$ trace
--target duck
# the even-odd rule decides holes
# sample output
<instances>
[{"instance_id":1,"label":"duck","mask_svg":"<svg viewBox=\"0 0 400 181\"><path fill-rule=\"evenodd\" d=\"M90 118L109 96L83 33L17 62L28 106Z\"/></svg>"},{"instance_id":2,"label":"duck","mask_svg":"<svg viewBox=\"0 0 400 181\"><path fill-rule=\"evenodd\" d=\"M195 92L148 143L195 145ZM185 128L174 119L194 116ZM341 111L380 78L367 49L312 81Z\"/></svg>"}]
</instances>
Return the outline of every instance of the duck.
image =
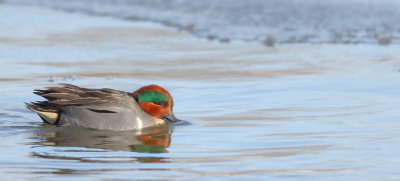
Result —
<instances>
[{"instance_id":1,"label":"duck","mask_svg":"<svg viewBox=\"0 0 400 181\"><path fill-rule=\"evenodd\" d=\"M174 102L171 95L167 90L160 86L153 84L142 87L132 93L106 88L97 89L87 88L83 88L76 85L62 83L57 86L34 90L34 94L43 97L47 101L41 101L26 103L26 107L30 110L36 113L42 119L44 123L60 126L75 126L103 130L119 131L134 130L161 125L169 123L173 123L178 121L173 112Z\"/></svg>"}]
</instances>

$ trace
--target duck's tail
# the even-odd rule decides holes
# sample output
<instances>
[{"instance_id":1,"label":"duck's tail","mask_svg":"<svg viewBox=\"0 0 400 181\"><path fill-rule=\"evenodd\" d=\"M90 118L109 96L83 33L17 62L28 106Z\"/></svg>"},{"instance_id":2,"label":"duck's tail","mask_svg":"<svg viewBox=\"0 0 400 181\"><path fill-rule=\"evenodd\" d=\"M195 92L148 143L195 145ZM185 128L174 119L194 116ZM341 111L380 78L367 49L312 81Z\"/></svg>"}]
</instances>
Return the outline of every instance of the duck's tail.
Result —
<instances>
[{"instance_id":1,"label":"duck's tail","mask_svg":"<svg viewBox=\"0 0 400 181\"><path fill-rule=\"evenodd\" d=\"M58 110L51 107L47 104L45 103L48 101L43 101L45 102L37 102L25 103L27 108L34 112L38 114L41 119L45 122L49 124L55 124L58 122L60 115Z\"/></svg>"}]
</instances>

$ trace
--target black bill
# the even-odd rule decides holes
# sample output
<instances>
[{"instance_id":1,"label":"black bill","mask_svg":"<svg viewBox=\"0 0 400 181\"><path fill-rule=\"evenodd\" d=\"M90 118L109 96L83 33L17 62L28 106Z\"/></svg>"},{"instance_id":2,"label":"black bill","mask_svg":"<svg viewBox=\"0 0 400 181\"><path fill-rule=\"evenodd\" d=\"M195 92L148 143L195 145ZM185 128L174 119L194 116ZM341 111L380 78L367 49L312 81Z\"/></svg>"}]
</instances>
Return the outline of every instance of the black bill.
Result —
<instances>
[{"instance_id":1,"label":"black bill","mask_svg":"<svg viewBox=\"0 0 400 181\"><path fill-rule=\"evenodd\" d=\"M178 120L173 113L171 113L168 115L161 118L166 121L174 122L178 121Z\"/></svg>"}]
</instances>

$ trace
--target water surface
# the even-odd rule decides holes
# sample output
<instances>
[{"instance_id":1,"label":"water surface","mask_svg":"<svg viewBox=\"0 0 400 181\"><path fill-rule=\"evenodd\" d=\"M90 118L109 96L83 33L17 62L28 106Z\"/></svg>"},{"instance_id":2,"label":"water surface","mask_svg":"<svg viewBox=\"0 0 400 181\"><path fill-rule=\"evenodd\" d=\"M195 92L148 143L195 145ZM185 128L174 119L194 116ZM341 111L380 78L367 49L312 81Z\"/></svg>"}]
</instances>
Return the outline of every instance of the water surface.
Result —
<instances>
[{"instance_id":1,"label":"water surface","mask_svg":"<svg viewBox=\"0 0 400 181\"><path fill-rule=\"evenodd\" d=\"M0 104L0 172L3 180L201 180L353 180L399 180L400 161L397 157L400 150L398 137L400 132L399 120L400 56L398 45L385 46L362 44L357 45L333 44L292 44L274 47L267 47L254 43L233 42L226 44L197 38L188 33L149 22L136 22L30 7L0 4L0 60ZM175 103L175 114L178 118L190 121L192 125L168 126L137 131L115 132L69 127L58 127L42 124L39 117L24 107L24 102L40 100L31 90L54 85L58 83L70 83L93 88L107 87L127 91L133 91L146 84L154 83L164 86L172 93Z\"/></svg>"},{"instance_id":2,"label":"water surface","mask_svg":"<svg viewBox=\"0 0 400 181\"><path fill-rule=\"evenodd\" d=\"M377 1L365 0L330 0L326 1L314 0L253 0L249 1L235 0L204 0L194 2L190 0L97 0L71 0L67 1L61 0L4 0L4 2L32 6L48 7L67 12L79 12L94 15L108 16L128 20L145 20L154 21L193 33L194 35L212 40L216 39L224 42L232 40L238 40L262 42L269 46L276 44L308 43L383 44L399 43L400 29L398 22L400 3L396 0L381 0Z\"/></svg>"}]
</instances>

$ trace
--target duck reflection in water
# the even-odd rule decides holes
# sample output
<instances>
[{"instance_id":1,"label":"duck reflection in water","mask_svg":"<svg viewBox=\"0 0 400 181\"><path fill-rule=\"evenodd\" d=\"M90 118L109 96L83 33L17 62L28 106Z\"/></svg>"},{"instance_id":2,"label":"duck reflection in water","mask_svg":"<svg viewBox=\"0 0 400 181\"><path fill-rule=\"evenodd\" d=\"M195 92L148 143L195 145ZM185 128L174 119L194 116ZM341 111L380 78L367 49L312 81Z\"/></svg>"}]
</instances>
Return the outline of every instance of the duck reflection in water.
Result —
<instances>
[{"instance_id":1,"label":"duck reflection in water","mask_svg":"<svg viewBox=\"0 0 400 181\"><path fill-rule=\"evenodd\" d=\"M98 130L76 127L55 127L51 125L43 125L42 129L38 132L38 136L42 138L43 141L36 143L40 145L70 147L96 148L100 149L116 151L130 151L142 153L168 153L167 149L171 143L171 137L172 129L170 125L166 125L157 127L152 127L134 131L110 131Z\"/></svg>"}]
</instances>

